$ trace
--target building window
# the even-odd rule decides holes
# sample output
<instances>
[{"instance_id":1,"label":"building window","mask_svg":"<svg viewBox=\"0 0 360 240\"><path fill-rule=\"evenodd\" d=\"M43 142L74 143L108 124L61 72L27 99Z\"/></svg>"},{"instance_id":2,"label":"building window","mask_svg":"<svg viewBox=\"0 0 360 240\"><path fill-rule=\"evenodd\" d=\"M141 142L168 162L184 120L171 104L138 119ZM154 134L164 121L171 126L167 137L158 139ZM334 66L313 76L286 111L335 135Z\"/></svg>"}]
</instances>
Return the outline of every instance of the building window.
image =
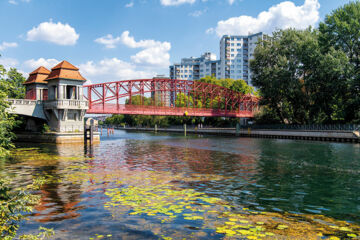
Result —
<instances>
[{"instance_id":1,"label":"building window","mask_svg":"<svg viewBox=\"0 0 360 240\"><path fill-rule=\"evenodd\" d=\"M234 49L231 49L231 52L234 52Z\"/></svg>"},{"instance_id":2,"label":"building window","mask_svg":"<svg viewBox=\"0 0 360 240\"><path fill-rule=\"evenodd\" d=\"M234 57L234 54L231 54L231 57Z\"/></svg>"},{"instance_id":3,"label":"building window","mask_svg":"<svg viewBox=\"0 0 360 240\"><path fill-rule=\"evenodd\" d=\"M234 43L231 43L231 46L234 46Z\"/></svg>"},{"instance_id":4,"label":"building window","mask_svg":"<svg viewBox=\"0 0 360 240\"><path fill-rule=\"evenodd\" d=\"M234 73L234 70L231 70L231 73Z\"/></svg>"},{"instance_id":5,"label":"building window","mask_svg":"<svg viewBox=\"0 0 360 240\"><path fill-rule=\"evenodd\" d=\"M189 75L189 78L192 78L192 75Z\"/></svg>"},{"instance_id":6,"label":"building window","mask_svg":"<svg viewBox=\"0 0 360 240\"><path fill-rule=\"evenodd\" d=\"M237 43L237 46L241 46L241 43Z\"/></svg>"}]
</instances>

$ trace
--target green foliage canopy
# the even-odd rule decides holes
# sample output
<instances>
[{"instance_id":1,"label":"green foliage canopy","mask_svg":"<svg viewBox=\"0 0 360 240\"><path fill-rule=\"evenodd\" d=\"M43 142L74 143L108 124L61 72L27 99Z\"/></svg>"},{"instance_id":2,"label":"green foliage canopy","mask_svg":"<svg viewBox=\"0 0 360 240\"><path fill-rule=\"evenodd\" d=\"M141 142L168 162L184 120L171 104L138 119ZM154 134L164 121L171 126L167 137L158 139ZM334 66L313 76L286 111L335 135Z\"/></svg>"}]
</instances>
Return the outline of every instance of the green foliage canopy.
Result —
<instances>
[{"instance_id":1,"label":"green foliage canopy","mask_svg":"<svg viewBox=\"0 0 360 240\"><path fill-rule=\"evenodd\" d=\"M272 36L260 42L255 50L255 59L251 61L252 81L255 87L259 88L262 99L261 104L266 105L269 110L276 114L282 123L298 124L331 122L339 120L344 120L341 103L342 103L346 94L347 84L346 78L348 71L347 56L341 51L331 48L326 52L322 52L319 43L319 32L310 28L305 30L298 30L292 29L275 31Z\"/></svg>"},{"instance_id":2,"label":"green foliage canopy","mask_svg":"<svg viewBox=\"0 0 360 240\"><path fill-rule=\"evenodd\" d=\"M343 52L347 55L348 59L349 60L343 63L349 63L351 68L348 76L347 77L348 83L347 96L343 99L344 103L342 107L344 110L347 123L348 122L352 121L360 123L360 29L360 1L353 1L333 11L331 14L327 15L324 22L320 24L319 29L320 33L320 42L324 51L329 51L329 49L334 48Z\"/></svg>"}]
</instances>

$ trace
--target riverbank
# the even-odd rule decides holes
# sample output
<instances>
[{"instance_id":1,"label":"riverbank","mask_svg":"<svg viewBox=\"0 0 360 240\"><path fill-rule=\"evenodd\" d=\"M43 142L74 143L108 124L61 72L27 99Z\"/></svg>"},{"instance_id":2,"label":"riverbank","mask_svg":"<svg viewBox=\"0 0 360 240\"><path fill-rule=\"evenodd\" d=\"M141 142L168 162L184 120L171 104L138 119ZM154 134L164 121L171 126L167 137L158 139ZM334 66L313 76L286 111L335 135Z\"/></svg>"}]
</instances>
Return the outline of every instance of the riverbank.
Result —
<instances>
[{"instance_id":1,"label":"riverbank","mask_svg":"<svg viewBox=\"0 0 360 240\"><path fill-rule=\"evenodd\" d=\"M327 130L318 131L320 130L278 130L258 129L254 130L250 129L243 130L245 129L236 130L236 128L203 128L199 129L195 128L186 129L186 134L197 134L212 135L235 136L243 137L264 138L294 139L305 140L326 141L345 142L360 143L360 138L352 131L331 130L325 131ZM184 128L147 128L127 127L125 128L116 128L129 131L156 131L161 132L180 133L184 133Z\"/></svg>"}]
</instances>

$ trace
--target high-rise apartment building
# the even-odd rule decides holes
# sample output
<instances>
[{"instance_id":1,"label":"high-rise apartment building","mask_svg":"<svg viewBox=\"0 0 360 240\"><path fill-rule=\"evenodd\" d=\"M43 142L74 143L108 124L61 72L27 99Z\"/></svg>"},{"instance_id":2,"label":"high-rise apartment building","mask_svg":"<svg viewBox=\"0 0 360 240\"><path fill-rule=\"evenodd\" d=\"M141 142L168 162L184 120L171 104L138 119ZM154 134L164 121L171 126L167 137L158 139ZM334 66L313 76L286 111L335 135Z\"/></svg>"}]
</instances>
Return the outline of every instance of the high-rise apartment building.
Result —
<instances>
[{"instance_id":1,"label":"high-rise apartment building","mask_svg":"<svg viewBox=\"0 0 360 240\"><path fill-rule=\"evenodd\" d=\"M216 55L209 52L205 52L201 57L197 58L193 57L187 58L182 58L181 63L170 66L170 77L171 79L194 80L198 80L206 76L211 76L213 75L217 77L218 72L220 65L220 61L216 59Z\"/></svg>"},{"instance_id":2,"label":"high-rise apartment building","mask_svg":"<svg viewBox=\"0 0 360 240\"><path fill-rule=\"evenodd\" d=\"M249 62L253 57L254 52L256 44L259 39L263 39L263 33L259 33L246 36L225 35L221 38L220 43L220 58L221 64L220 69L220 78L242 79L251 84L251 74L249 66Z\"/></svg>"},{"instance_id":3,"label":"high-rise apartment building","mask_svg":"<svg viewBox=\"0 0 360 240\"><path fill-rule=\"evenodd\" d=\"M243 79L249 84L251 84L251 74L249 66L249 62L253 57L256 44L259 39L263 39L264 36L262 32L246 36L230 35L224 35L220 41L220 60L216 60L216 56L211 53L205 53L199 58L183 58L180 64L175 64L170 67L170 79L197 80L206 76L214 76L217 78L222 78Z\"/></svg>"}]
</instances>

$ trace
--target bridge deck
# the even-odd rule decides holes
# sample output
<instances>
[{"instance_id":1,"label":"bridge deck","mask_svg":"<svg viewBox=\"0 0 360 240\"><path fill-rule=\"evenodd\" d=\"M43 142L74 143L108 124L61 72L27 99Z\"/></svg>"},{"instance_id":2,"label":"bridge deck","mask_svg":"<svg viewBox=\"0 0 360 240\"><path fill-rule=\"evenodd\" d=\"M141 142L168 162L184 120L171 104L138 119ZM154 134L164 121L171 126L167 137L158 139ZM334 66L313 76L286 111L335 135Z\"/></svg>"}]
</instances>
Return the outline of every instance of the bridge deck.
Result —
<instances>
[{"instance_id":1,"label":"bridge deck","mask_svg":"<svg viewBox=\"0 0 360 240\"><path fill-rule=\"evenodd\" d=\"M175 107L146 106L133 105L115 104L106 103L105 105L97 105L93 106L87 110L87 114L118 114L141 115L147 115L170 116L184 116L186 112L188 116L211 117L224 117L253 118L253 112L244 110L242 111L234 111L215 109L197 108Z\"/></svg>"}]
</instances>

